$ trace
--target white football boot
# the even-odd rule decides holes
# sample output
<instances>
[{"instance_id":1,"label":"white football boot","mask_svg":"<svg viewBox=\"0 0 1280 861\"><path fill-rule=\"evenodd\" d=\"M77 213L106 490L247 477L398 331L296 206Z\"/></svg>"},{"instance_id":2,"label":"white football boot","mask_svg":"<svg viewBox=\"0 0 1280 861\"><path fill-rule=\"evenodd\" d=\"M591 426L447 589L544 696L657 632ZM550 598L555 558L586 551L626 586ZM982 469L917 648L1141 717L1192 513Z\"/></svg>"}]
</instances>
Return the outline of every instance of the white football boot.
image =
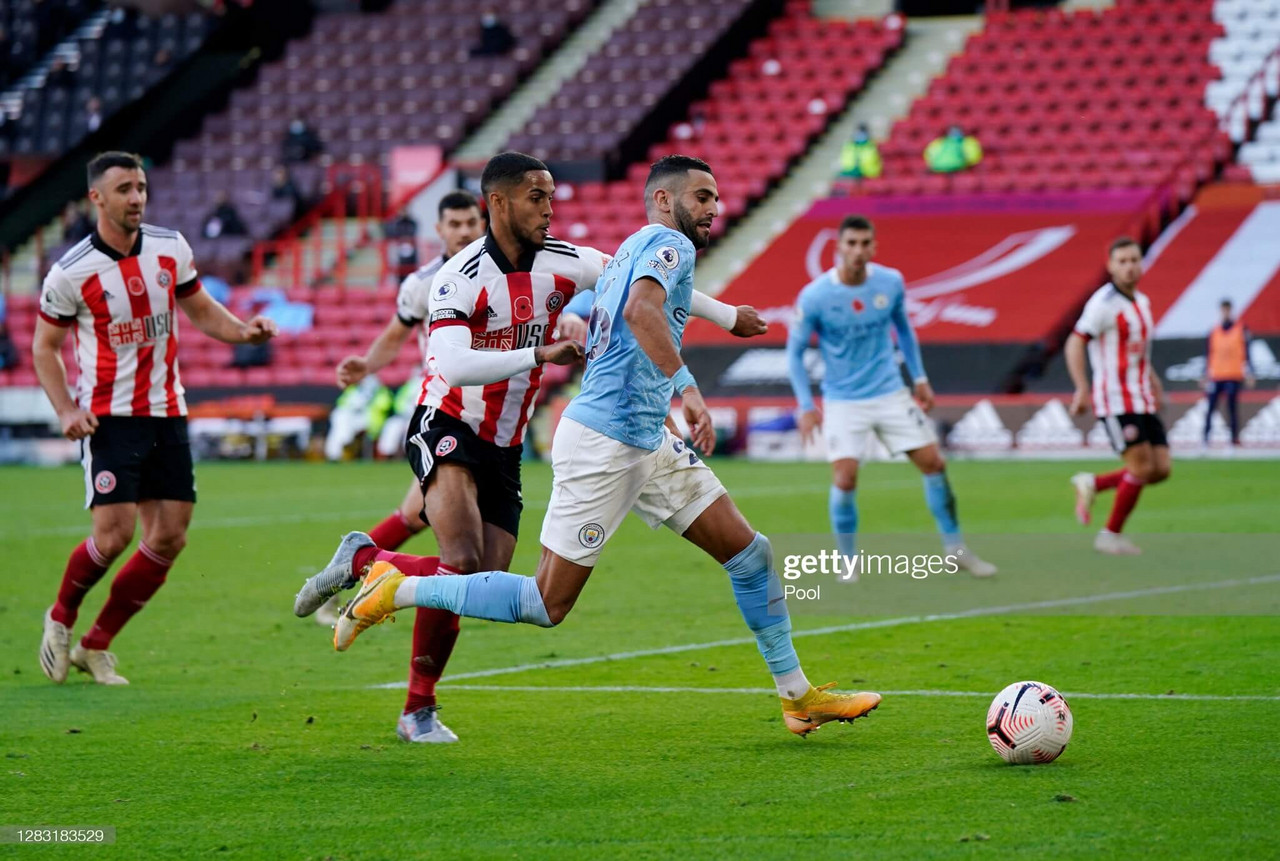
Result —
<instances>
[{"instance_id":1,"label":"white football boot","mask_svg":"<svg viewBox=\"0 0 1280 861\"><path fill-rule=\"evenodd\" d=\"M300 617L312 615L331 597L358 584L359 576L353 569L354 556L359 549L377 546L367 534L360 532L351 532L344 536L329 563L321 571L307 579L295 598L295 614Z\"/></svg>"},{"instance_id":2,"label":"white football boot","mask_svg":"<svg viewBox=\"0 0 1280 861\"><path fill-rule=\"evenodd\" d=\"M342 604L341 597L339 594L335 594L323 603L315 612L313 617L316 623L327 628L331 628L337 623Z\"/></svg>"},{"instance_id":3,"label":"white football boot","mask_svg":"<svg viewBox=\"0 0 1280 861\"><path fill-rule=\"evenodd\" d=\"M410 713L401 715L397 727L397 735L403 741L413 743L453 743L458 741L458 736L438 719L439 706L428 706Z\"/></svg>"},{"instance_id":4,"label":"white football boot","mask_svg":"<svg viewBox=\"0 0 1280 861\"><path fill-rule=\"evenodd\" d=\"M118 674L115 670L117 659L113 653L105 650L86 649L78 643L70 652L70 663L78 669L92 675L95 682L104 685L129 685L128 680Z\"/></svg>"},{"instance_id":5,"label":"white football boot","mask_svg":"<svg viewBox=\"0 0 1280 861\"><path fill-rule=\"evenodd\" d=\"M1140 555L1143 551L1122 534L1103 530L1095 538L1094 547L1096 551L1109 555L1130 556Z\"/></svg>"},{"instance_id":6,"label":"white football boot","mask_svg":"<svg viewBox=\"0 0 1280 861\"><path fill-rule=\"evenodd\" d=\"M964 544L948 550L949 555L954 555L958 568L969 572L973 577L982 578L993 576L998 572L997 566L980 558Z\"/></svg>"},{"instance_id":7,"label":"white football boot","mask_svg":"<svg viewBox=\"0 0 1280 861\"><path fill-rule=\"evenodd\" d=\"M49 679L60 684L65 681L69 672L71 629L53 619L51 615L52 607L46 611L39 657L42 670Z\"/></svg>"},{"instance_id":8,"label":"white football boot","mask_svg":"<svg viewBox=\"0 0 1280 861\"><path fill-rule=\"evenodd\" d=\"M1076 503L1075 512L1078 522L1083 525L1089 525L1091 518L1091 509L1097 494L1095 476L1091 473L1081 472L1072 476L1070 481L1076 491Z\"/></svg>"}]
</instances>

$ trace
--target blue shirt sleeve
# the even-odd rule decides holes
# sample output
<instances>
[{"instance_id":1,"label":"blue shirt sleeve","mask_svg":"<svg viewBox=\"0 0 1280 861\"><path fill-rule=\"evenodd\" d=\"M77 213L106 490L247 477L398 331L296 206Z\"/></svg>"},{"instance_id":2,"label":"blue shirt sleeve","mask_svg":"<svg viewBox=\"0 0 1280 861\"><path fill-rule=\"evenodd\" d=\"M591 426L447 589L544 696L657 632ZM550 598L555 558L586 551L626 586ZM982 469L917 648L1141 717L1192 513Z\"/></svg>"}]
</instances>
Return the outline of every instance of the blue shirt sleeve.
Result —
<instances>
[{"instance_id":1,"label":"blue shirt sleeve","mask_svg":"<svg viewBox=\"0 0 1280 861\"><path fill-rule=\"evenodd\" d=\"M633 265L631 277L631 284L642 278L651 278L659 283L669 297L687 269L692 266L694 252L691 245L686 249L669 234L654 237L638 256Z\"/></svg>"},{"instance_id":2,"label":"blue shirt sleeve","mask_svg":"<svg viewBox=\"0 0 1280 861\"><path fill-rule=\"evenodd\" d=\"M804 363L804 355L812 336L816 329L814 317L806 309L805 297L802 293L797 301L795 316L789 330L787 345L788 372L791 385L800 409L805 412L815 408L809 376Z\"/></svg>"},{"instance_id":3,"label":"blue shirt sleeve","mask_svg":"<svg viewBox=\"0 0 1280 861\"><path fill-rule=\"evenodd\" d=\"M898 346L902 353L909 373L913 382L926 376L918 341L915 335L906 312L905 301L905 290L900 288L897 294L891 317L894 328L897 335Z\"/></svg>"},{"instance_id":4,"label":"blue shirt sleeve","mask_svg":"<svg viewBox=\"0 0 1280 861\"><path fill-rule=\"evenodd\" d=\"M564 308L562 313L569 313L574 314L584 319L589 318L596 294L594 290L581 290L576 294Z\"/></svg>"}]
</instances>

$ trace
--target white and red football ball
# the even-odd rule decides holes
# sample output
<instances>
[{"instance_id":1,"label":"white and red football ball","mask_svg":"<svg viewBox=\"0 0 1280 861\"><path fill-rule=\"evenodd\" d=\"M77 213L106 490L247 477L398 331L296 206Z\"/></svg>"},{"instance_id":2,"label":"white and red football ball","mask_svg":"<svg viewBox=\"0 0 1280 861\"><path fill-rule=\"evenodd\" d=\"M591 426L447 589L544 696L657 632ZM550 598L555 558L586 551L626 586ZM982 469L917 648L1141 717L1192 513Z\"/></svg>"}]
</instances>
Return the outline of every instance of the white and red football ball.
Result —
<instances>
[{"instance_id":1,"label":"white and red football ball","mask_svg":"<svg viewBox=\"0 0 1280 861\"><path fill-rule=\"evenodd\" d=\"M1013 764L1037 764L1051 762L1060 755L1071 738L1073 726L1072 712L1062 695L1053 687L1036 681L1023 681L1009 685L996 696L989 709L986 722L988 738L994 750L1006 761Z\"/></svg>"}]
</instances>

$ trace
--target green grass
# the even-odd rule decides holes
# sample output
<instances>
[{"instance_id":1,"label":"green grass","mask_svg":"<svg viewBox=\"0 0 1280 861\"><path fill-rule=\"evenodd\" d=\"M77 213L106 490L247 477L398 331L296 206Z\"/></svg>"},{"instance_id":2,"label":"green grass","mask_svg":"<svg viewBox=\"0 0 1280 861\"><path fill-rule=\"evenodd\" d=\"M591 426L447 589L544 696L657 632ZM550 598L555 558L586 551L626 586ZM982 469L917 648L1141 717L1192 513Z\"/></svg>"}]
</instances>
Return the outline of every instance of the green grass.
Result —
<instances>
[{"instance_id":1,"label":"green grass","mask_svg":"<svg viewBox=\"0 0 1280 861\"><path fill-rule=\"evenodd\" d=\"M401 745L392 732L404 691L370 687L404 679L411 616L368 633L345 655L332 652L327 631L291 615L292 596L305 573L327 559L340 533L372 525L399 501L408 473L401 465L205 464L198 468L201 499L188 547L163 590L114 642L129 688L99 688L74 675L64 687L48 684L35 661L42 611L52 601L67 553L86 531L78 470L0 469L0 540L7 566L0 614L0 825L116 826L113 848L0 847L0 857L241 858L1008 858L1048 852L1059 857L1278 857L1274 831L1280 727L1280 632L1276 582L1225 588L1173 603L1116 602L1119 608L1081 605L1047 614L913 621L796 639L812 681L887 691L975 692L972 696L889 695L871 718L799 739L784 731L771 693L568 692L565 687L769 688L769 680L753 645L733 645L464 679L440 695L461 744L440 747ZM614 540L570 619L553 631L467 621L449 670L457 674L745 636L723 573L693 547L632 520ZM1143 560L1099 560L1089 549L1091 533L1074 525L1065 481L1075 464L964 462L950 468L965 527L1004 570L994 581L952 580L941 595L962 610L1023 602L1035 558L1015 555L997 535L1045 535L1060 594L1078 596L1163 582ZM1280 464L1252 462L1178 463L1172 482L1146 490L1131 527L1150 546L1183 533L1227 533L1203 541L1245 549L1207 579L1280 573L1280 555L1259 550L1274 536ZM1048 766L1009 768L990 751L982 725L990 696L1020 678L1036 678L1082 694L1184 694L1229 697L1221 700L1074 698L1075 735L1063 758ZM825 465L713 464L755 526L775 536L826 531ZM870 465L858 496L865 533L931 532L918 480L908 465ZM550 475L536 465L525 469L527 514L513 568L532 572ZM872 614L796 607L796 630L852 623ZM84 631L105 598L105 582L87 599L78 628ZM432 539L419 537L405 549L431 553Z\"/></svg>"}]
</instances>

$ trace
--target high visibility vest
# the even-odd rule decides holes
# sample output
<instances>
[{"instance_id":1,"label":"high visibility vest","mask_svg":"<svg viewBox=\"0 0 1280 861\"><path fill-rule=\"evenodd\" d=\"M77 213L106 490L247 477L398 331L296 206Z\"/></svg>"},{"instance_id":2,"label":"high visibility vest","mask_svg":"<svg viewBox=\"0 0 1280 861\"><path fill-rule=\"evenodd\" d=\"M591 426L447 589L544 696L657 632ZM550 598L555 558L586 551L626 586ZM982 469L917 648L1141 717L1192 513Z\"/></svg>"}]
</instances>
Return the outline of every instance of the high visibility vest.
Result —
<instances>
[{"instance_id":1,"label":"high visibility vest","mask_svg":"<svg viewBox=\"0 0 1280 861\"><path fill-rule=\"evenodd\" d=\"M848 141L843 146L841 156L841 175L848 177L875 178L880 177L882 170L882 160L876 144L870 141L863 143Z\"/></svg>"},{"instance_id":2,"label":"high visibility vest","mask_svg":"<svg viewBox=\"0 0 1280 861\"><path fill-rule=\"evenodd\" d=\"M1244 325L1237 319L1228 330L1219 325L1214 327L1209 336L1208 363L1208 374L1211 379L1217 381L1243 380L1246 363L1246 343Z\"/></svg>"}]
</instances>

